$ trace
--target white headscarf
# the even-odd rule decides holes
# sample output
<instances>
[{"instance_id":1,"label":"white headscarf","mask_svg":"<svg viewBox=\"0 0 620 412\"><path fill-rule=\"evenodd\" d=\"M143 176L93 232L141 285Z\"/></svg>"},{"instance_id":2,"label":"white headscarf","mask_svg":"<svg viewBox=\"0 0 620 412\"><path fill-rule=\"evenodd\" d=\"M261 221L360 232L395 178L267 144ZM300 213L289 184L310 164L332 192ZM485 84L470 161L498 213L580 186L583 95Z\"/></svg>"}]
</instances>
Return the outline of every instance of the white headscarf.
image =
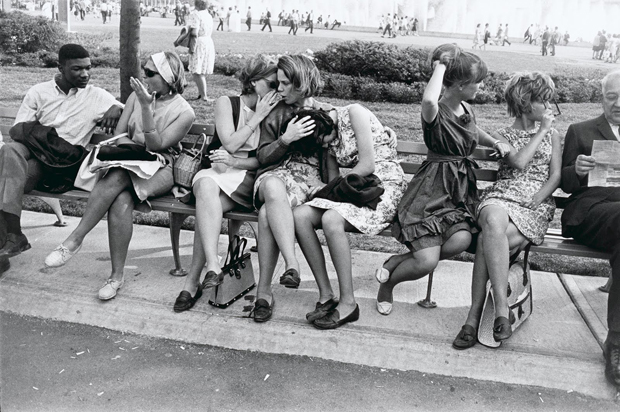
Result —
<instances>
[{"instance_id":1,"label":"white headscarf","mask_svg":"<svg viewBox=\"0 0 620 412\"><path fill-rule=\"evenodd\" d=\"M168 61L164 52L158 52L160 53L152 54L151 58L158 72L166 82L169 85L173 85L175 82L175 77Z\"/></svg>"}]
</instances>

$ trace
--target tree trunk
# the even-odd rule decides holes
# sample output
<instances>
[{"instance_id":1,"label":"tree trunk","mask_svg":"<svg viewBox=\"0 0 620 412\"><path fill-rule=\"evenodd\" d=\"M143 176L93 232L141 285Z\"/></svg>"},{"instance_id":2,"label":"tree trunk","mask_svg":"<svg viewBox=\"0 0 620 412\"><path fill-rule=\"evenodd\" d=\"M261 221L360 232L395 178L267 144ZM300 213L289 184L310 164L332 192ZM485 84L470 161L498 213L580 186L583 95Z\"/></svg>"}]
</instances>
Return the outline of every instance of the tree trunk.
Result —
<instances>
[{"instance_id":1,"label":"tree trunk","mask_svg":"<svg viewBox=\"0 0 620 412\"><path fill-rule=\"evenodd\" d=\"M121 91L121 102L125 103L132 91L129 81L130 77L140 78L140 14L139 1L135 0L121 0L120 27L119 26L120 42L120 69Z\"/></svg>"}]
</instances>

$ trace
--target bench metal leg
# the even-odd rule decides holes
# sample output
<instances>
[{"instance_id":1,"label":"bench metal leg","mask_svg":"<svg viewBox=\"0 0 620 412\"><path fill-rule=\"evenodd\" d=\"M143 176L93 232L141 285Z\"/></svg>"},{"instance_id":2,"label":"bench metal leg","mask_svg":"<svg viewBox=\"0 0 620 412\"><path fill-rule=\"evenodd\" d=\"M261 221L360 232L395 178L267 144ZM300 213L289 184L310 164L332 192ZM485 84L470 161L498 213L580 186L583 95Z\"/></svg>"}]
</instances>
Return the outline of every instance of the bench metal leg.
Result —
<instances>
[{"instance_id":1,"label":"bench metal leg","mask_svg":"<svg viewBox=\"0 0 620 412\"><path fill-rule=\"evenodd\" d=\"M170 270L170 275L175 276L185 276L188 274L186 270L183 269L181 264L179 247L180 239L180 233L181 227L183 223L188 216L184 214L176 213L169 212L171 242L175 265L174 269Z\"/></svg>"},{"instance_id":2,"label":"bench metal leg","mask_svg":"<svg viewBox=\"0 0 620 412\"><path fill-rule=\"evenodd\" d=\"M431 271L428 276L428 280L427 293L426 297L418 302L417 302L421 307L429 309L430 308L436 308L437 306L436 302L435 302L431 300L432 284L434 271Z\"/></svg>"}]
</instances>

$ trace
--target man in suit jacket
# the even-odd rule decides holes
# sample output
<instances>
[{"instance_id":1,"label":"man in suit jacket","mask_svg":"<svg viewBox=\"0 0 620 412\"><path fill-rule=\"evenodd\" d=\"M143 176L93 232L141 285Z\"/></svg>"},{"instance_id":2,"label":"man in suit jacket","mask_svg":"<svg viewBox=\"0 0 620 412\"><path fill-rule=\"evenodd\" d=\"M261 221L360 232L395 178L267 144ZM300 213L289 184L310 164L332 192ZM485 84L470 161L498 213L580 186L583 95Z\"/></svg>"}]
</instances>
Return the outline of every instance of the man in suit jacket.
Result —
<instances>
[{"instance_id":1,"label":"man in suit jacket","mask_svg":"<svg viewBox=\"0 0 620 412\"><path fill-rule=\"evenodd\" d=\"M620 69L606 75L602 81L603 103L604 113L597 118L571 125L567 132L563 154L562 182L561 189L572 194L562 216L562 229L564 237L572 237L579 242L594 248L611 252L612 283L609 293L607 318L609 331L604 347L606 362L605 374L608 380L616 386L620 386L620 187L588 187L588 175L595 165L595 160L591 155L594 140L620 141L620 135L618 129L620 122Z\"/></svg>"}]
</instances>

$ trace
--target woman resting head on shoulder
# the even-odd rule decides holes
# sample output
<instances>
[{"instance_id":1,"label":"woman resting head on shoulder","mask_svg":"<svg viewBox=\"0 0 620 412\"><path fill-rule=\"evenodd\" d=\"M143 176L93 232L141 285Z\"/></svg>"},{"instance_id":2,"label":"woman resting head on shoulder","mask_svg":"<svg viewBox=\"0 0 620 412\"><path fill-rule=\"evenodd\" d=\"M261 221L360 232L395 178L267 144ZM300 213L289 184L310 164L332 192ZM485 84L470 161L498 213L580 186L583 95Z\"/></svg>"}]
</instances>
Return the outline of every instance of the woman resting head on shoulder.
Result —
<instances>
[{"instance_id":1,"label":"woman resting head on shoulder","mask_svg":"<svg viewBox=\"0 0 620 412\"><path fill-rule=\"evenodd\" d=\"M129 244L132 234L132 213L138 204L147 208L147 203L141 203L149 197L162 195L170 191L173 186L172 159L168 152L169 147L177 146L189 130L195 118L193 109L180 95L184 89L185 83L183 66L178 56L172 52L160 52L149 57L143 66L144 74L143 79L130 78L130 85L133 90L127 101L115 131L116 134L128 133L128 138L116 140L116 144L129 143L144 146L147 151L157 153L165 160L157 171L149 177L139 176L121 164L107 169L106 173L94 186L81 221L69 237L46 258L45 263L48 267L62 266L79 251L85 236L90 232L106 213L108 214L108 230L110 239L114 239L111 248L112 273L99 292L99 300L109 300L116 296L116 292L124 283L123 271Z\"/></svg>"},{"instance_id":2,"label":"woman resting head on shoulder","mask_svg":"<svg viewBox=\"0 0 620 412\"><path fill-rule=\"evenodd\" d=\"M466 101L473 100L487 74L487 67L480 57L453 44L442 44L431 53L430 62L433 72L424 92L421 107L421 119L424 141L429 150L427 157L420 170L410 182L398 206L395 221L392 227L392 235L412 252L390 257L376 272L376 278L381 284L377 298L377 310L384 315L391 313L394 287L401 282L420 279L435 269L440 259L445 259L467 250L472 242L473 235L478 232L475 216L475 207L478 201L478 189L473 167L474 163L469 159L478 144L495 147L498 155L503 156L509 152L509 146L492 137L477 126L474 112ZM435 183L443 180L443 184Z\"/></svg>"},{"instance_id":3,"label":"woman resting head on shoulder","mask_svg":"<svg viewBox=\"0 0 620 412\"><path fill-rule=\"evenodd\" d=\"M189 310L201 296L203 288L211 288L221 283L223 275L220 268L217 249L223 214L235 208L248 210L253 208L252 199L256 168L260 167L255 155L260 137L260 124L276 105L280 98L276 92L277 86L275 61L264 55L257 55L248 61L240 73L241 96L222 96L215 102L215 119L216 133L208 149L209 161L205 168L197 173L193 181L193 192L196 198L196 231L191 269L186 279L183 291L179 295L174 305L174 310L178 312ZM236 234L242 221L233 223L229 227L229 237ZM207 271L204 281L200 282L202 270L206 266Z\"/></svg>"},{"instance_id":4,"label":"woman resting head on shoulder","mask_svg":"<svg viewBox=\"0 0 620 412\"><path fill-rule=\"evenodd\" d=\"M525 72L514 74L507 83L505 94L509 115L514 118L513 124L494 133L493 137L510 147L510 153L499 161L498 180L483 192L480 203L477 208L477 219L482 232L478 238L473 272L472 303L466 322L452 345L457 349L465 349L474 345L486 294L486 282L490 279L494 295L495 309L494 339L499 342L509 338L512 333L511 316L507 298L509 259L511 255L520 252L528 243L541 244L556 209L552 194L559 185L561 177L562 150L560 136L553 126L554 118L550 103L555 93L554 83L547 74L540 72Z\"/></svg>"}]
</instances>

